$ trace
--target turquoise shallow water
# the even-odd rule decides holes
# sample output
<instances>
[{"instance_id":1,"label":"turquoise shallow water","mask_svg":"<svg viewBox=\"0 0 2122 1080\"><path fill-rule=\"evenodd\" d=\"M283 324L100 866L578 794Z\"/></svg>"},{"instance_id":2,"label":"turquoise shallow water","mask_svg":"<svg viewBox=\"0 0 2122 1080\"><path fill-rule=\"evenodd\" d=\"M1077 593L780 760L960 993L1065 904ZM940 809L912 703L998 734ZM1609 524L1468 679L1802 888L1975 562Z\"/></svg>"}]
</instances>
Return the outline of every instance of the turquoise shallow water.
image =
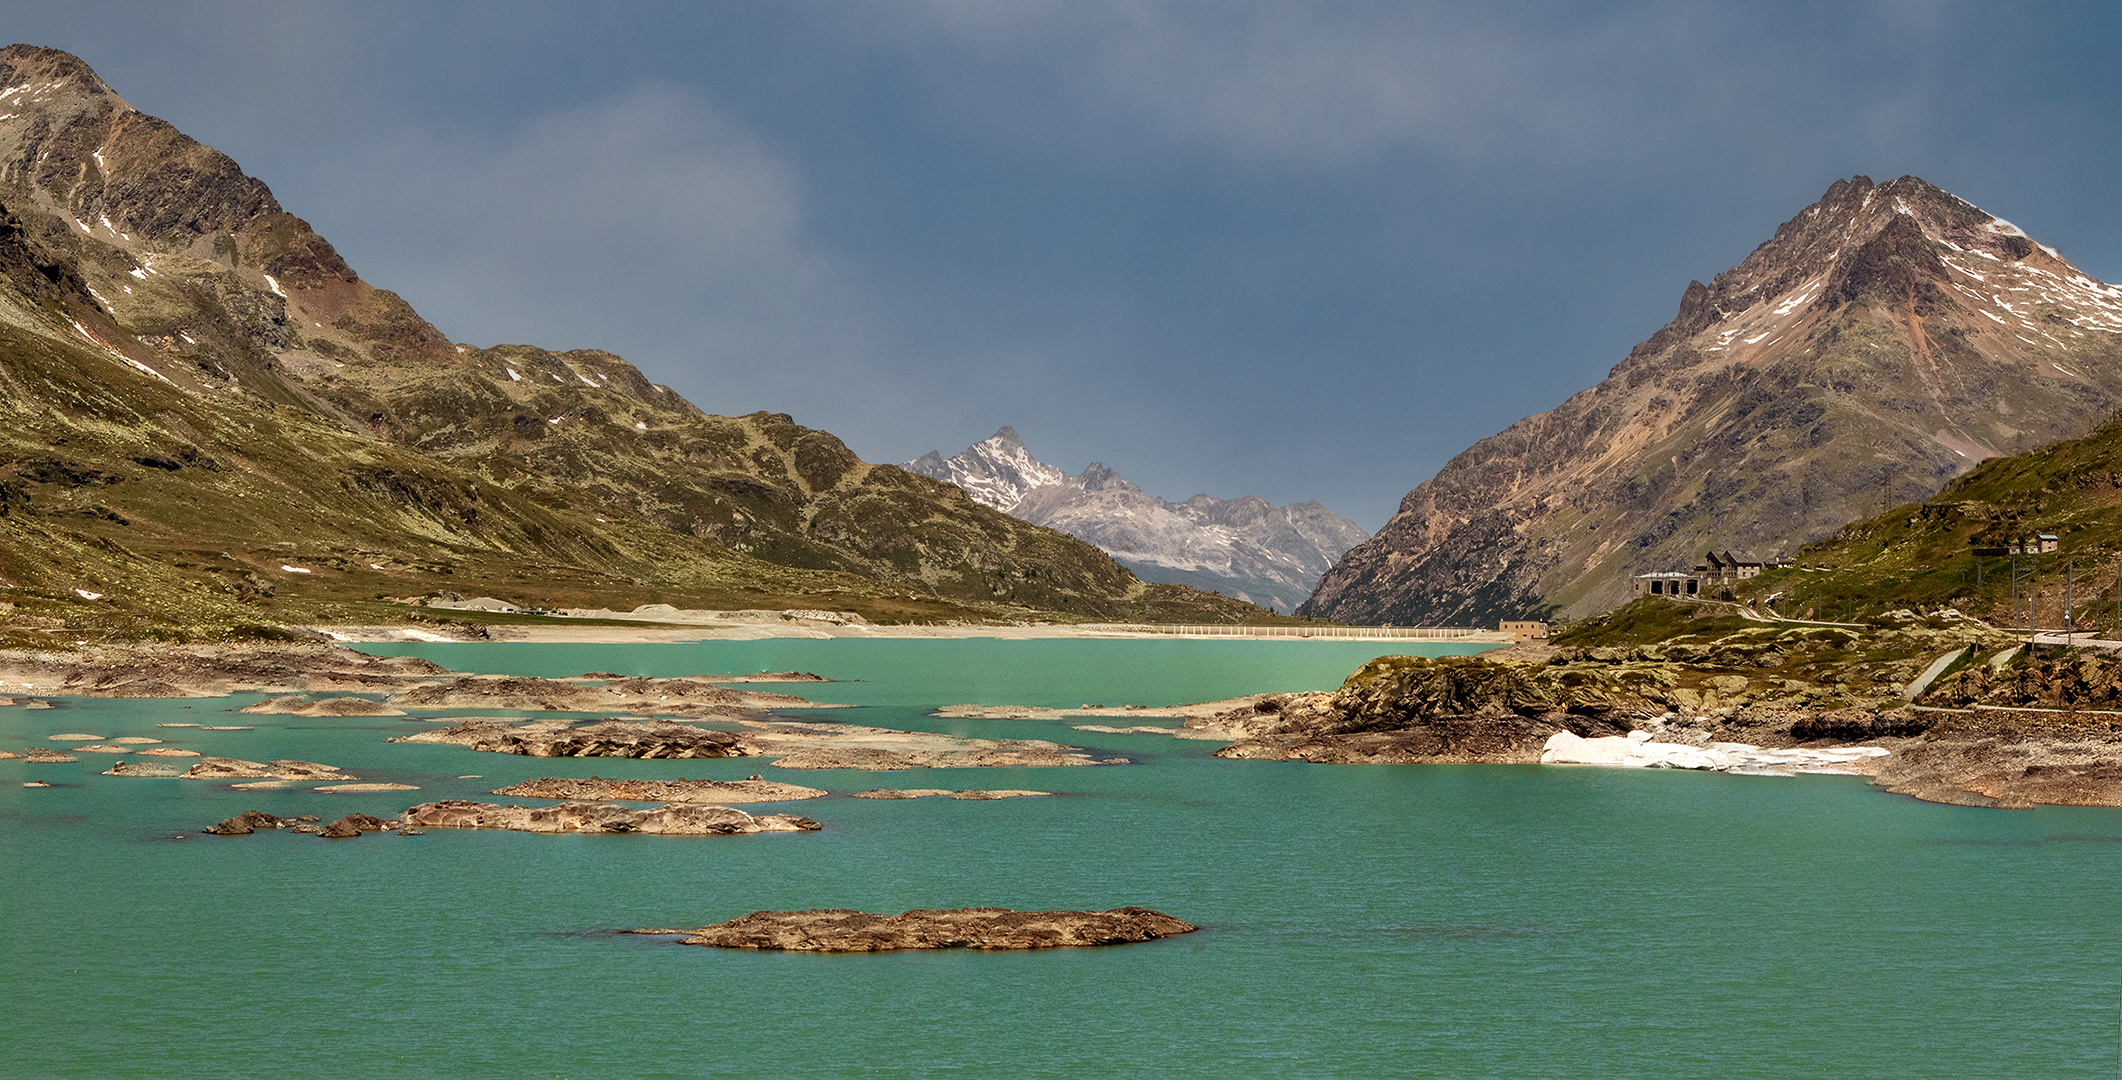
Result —
<instances>
[{"instance_id":1,"label":"turquoise shallow water","mask_svg":"<svg viewBox=\"0 0 2122 1080\"><path fill-rule=\"evenodd\" d=\"M1332 767L1214 760L1210 744L1075 732L1060 723L929 721L926 708L954 702L1165 704L1287 685L1329 686L1376 649L1332 642L778 642L649 647L427 646L399 649L482 670L672 674L794 668L859 680L797 690L867 705L831 719L1058 739L1136 758L1132 767L872 773L778 771L758 760L659 762L531 759L381 742L418 721L230 717L231 702L66 700L61 710L0 709L0 746L49 745L49 733L142 734L211 753L320 760L421 792L345 796L99 776L109 756L49 767L0 762L0 1076L832 1076L2007 1077L2115 1076L2122 983L2122 812L2087 808L2008 812L1919 804L1841 777L1783 779L1534 767ZM734 778L757 772L836 792L789 808L826 823L821 833L728 838L568 837L449 831L333 842L283 834L169 839L251 806L277 813L391 812L427 798L472 797L519 778L587 774ZM721 952L605 933L619 927L703 924L762 908L1107 907L1133 902L1201 923L1201 933L1140 946L1017 954L941 953L835 957ZM876 786L1035 787L1060 796L993 802L850 800L845 793ZM253 723L251 732L156 728L159 722Z\"/></svg>"}]
</instances>

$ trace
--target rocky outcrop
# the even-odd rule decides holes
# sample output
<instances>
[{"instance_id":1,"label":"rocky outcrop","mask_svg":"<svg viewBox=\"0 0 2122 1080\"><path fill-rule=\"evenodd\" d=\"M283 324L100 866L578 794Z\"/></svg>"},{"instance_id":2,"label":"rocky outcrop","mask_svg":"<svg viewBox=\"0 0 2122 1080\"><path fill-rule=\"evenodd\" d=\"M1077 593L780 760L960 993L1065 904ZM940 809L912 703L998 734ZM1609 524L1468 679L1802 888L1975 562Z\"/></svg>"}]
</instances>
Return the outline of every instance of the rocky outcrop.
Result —
<instances>
[{"instance_id":1,"label":"rocky outcrop","mask_svg":"<svg viewBox=\"0 0 2122 1080\"><path fill-rule=\"evenodd\" d=\"M690 804L661 806L644 811L614 805L576 802L547 807L529 807L451 800L422 804L408 809L401 818L406 825L468 829L496 829L541 833L637 833L668 835L730 835L769 832L809 832L822 827L810 818L781 814L757 816L723 806Z\"/></svg>"},{"instance_id":2,"label":"rocky outcrop","mask_svg":"<svg viewBox=\"0 0 2122 1080\"><path fill-rule=\"evenodd\" d=\"M2091 278L2016 228L1913 176L1877 186L1861 176L1837 183L1734 269L1685 289L1676 319L1634 349L1601 383L1470 448L1405 496L1394 519L1328 571L1299 613L1354 623L1492 625L1499 618L1587 614L1626 600L1632 574L1692 567L1710 548L1790 553L1880 509L1928 496L1984 458L2028 449L2089 432L2122 402L2122 292Z\"/></svg>"},{"instance_id":3,"label":"rocky outcrop","mask_svg":"<svg viewBox=\"0 0 2122 1080\"><path fill-rule=\"evenodd\" d=\"M249 835L260 829L275 829L292 826L297 823L296 819L279 817L262 811L250 810L202 830L206 834L228 836Z\"/></svg>"},{"instance_id":4,"label":"rocky outcrop","mask_svg":"<svg viewBox=\"0 0 2122 1080\"><path fill-rule=\"evenodd\" d=\"M294 760L279 760L263 763L231 758L206 756L182 774L185 778L214 780L229 779L272 779L294 781L350 782L357 778L342 773L337 766Z\"/></svg>"},{"instance_id":5,"label":"rocky outcrop","mask_svg":"<svg viewBox=\"0 0 2122 1080\"><path fill-rule=\"evenodd\" d=\"M713 804L724 805L806 800L829 794L825 790L755 778L739 781L689 780L682 778L670 781L605 779L593 776L587 779L545 778L528 781L495 790L493 794L506 796L596 802L612 801Z\"/></svg>"},{"instance_id":6,"label":"rocky outcrop","mask_svg":"<svg viewBox=\"0 0 2122 1080\"><path fill-rule=\"evenodd\" d=\"M363 698L342 696L318 700L313 700L304 696L293 696L272 699L254 704L238 711L247 714L280 715L316 717L403 716L405 712L383 703Z\"/></svg>"},{"instance_id":7,"label":"rocky outcrop","mask_svg":"<svg viewBox=\"0 0 2122 1080\"><path fill-rule=\"evenodd\" d=\"M1018 911L1000 908L918 910L887 916L842 909L798 911L762 911L694 931L640 930L633 933L686 935L681 944L737 949L827 952L863 952L956 948L1010 950L1110 945L1148 941L1193 932L1196 926L1152 910L1125 906L1107 911Z\"/></svg>"},{"instance_id":8,"label":"rocky outcrop","mask_svg":"<svg viewBox=\"0 0 2122 1080\"><path fill-rule=\"evenodd\" d=\"M79 761L77 757L43 747L30 747L25 750L23 757L26 763L34 764L65 763Z\"/></svg>"},{"instance_id":9,"label":"rocky outcrop","mask_svg":"<svg viewBox=\"0 0 2122 1080\"><path fill-rule=\"evenodd\" d=\"M758 691L735 691L698 679L625 678L598 685L569 681L517 676L470 675L405 691L392 697L392 705L409 709L453 709L476 708L585 712L616 711L640 714L730 718L747 709L836 707L812 703L796 696Z\"/></svg>"},{"instance_id":10,"label":"rocky outcrop","mask_svg":"<svg viewBox=\"0 0 2122 1080\"><path fill-rule=\"evenodd\" d=\"M428 661L410 657L379 657L324 642L287 642L270 644L162 646L94 646L66 652L19 650L0 650L0 681L49 686L56 692L85 697L141 696L136 692L149 682L163 692L152 696L191 698L224 697L241 693L389 693L429 684L450 672Z\"/></svg>"},{"instance_id":11,"label":"rocky outcrop","mask_svg":"<svg viewBox=\"0 0 2122 1080\"><path fill-rule=\"evenodd\" d=\"M1319 578L1342 553L1367 538L1364 530L1313 502L1276 507L1252 495L1226 501L1203 494L1175 503L1148 494L1103 465L1094 463L1075 478L1032 457L1013 428L1006 427L948 460L935 451L902 467L961 486L973 499L1033 523L1089 541L1147 581L1182 584L1219 592L1286 613L1307 598Z\"/></svg>"},{"instance_id":12,"label":"rocky outcrop","mask_svg":"<svg viewBox=\"0 0 2122 1080\"><path fill-rule=\"evenodd\" d=\"M182 778L185 774L174 766L158 763L119 761L102 774L123 777L169 779Z\"/></svg>"},{"instance_id":13,"label":"rocky outcrop","mask_svg":"<svg viewBox=\"0 0 2122 1080\"><path fill-rule=\"evenodd\" d=\"M781 768L892 770L927 767L1044 767L1126 763L1124 759L1097 759L1082 750L1045 741L964 739L941 734L834 724L749 722L738 732L705 729L674 723L531 721L483 718L390 741L463 745L483 751L548 757L704 758L768 756Z\"/></svg>"},{"instance_id":14,"label":"rocky outcrop","mask_svg":"<svg viewBox=\"0 0 2122 1080\"><path fill-rule=\"evenodd\" d=\"M364 814L351 813L325 826L317 835L326 839L356 838L363 833L389 831L398 827L399 823Z\"/></svg>"},{"instance_id":15,"label":"rocky outcrop","mask_svg":"<svg viewBox=\"0 0 2122 1080\"><path fill-rule=\"evenodd\" d=\"M1127 763L1123 758L1097 759L1079 750L1034 740L964 740L975 745L960 749L902 750L868 747L806 746L772 762L777 767L793 769L856 769L872 771L894 771L915 768L1059 767Z\"/></svg>"},{"instance_id":16,"label":"rocky outcrop","mask_svg":"<svg viewBox=\"0 0 2122 1080\"><path fill-rule=\"evenodd\" d=\"M2080 731L2037 735L2025 732L1994 735L1945 731L1923 739L1893 740L1894 754L1881 763L1872 781L1887 790L1933 802L2021 809L2039 805L2122 807L2122 743L2113 732Z\"/></svg>"},{"instance_id":17,"label":"rocky outcrop","mask_svg":"<svg viewBox=\"0 0 2122 1080\"><path fill-rule=\"evenodd\" d=\"M474 719L438 730L388 740L398 742L462 745L480 751L542 757L610 757L652 759L720 758L755 755L761 752L734 733L669 723L642 723L611 721L579 724L567 721L521 723L492 719Z\"/></svg>"}]
</instances>

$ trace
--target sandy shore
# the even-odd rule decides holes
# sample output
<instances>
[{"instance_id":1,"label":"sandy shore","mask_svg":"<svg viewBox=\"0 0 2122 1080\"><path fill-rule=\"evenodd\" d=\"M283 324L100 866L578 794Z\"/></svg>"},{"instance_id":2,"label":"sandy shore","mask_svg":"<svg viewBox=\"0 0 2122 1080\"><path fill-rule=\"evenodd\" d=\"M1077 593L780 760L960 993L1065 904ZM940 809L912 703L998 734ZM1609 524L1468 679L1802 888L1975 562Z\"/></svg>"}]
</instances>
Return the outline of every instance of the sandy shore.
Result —
<instances>
[{"instance_id":1,"label":"sandy shore","mask_svg":"<svg viewBox=\"0 0 2122 1080\"><path fill-rule=\"evenodd\" d=\"M541 623L476 624L413 626L365 625L320 625L300 627L342 642L467 641L646 644L722 640L874 638L909 639L1161 639L1369 641L1400 646L1435 644L1437 639L1414 638L1382 632L1370 637L1359 628L1332 628L1315 637L1292 636L1291 627L1263 627L1254 633L1176 633L1133 626L1106 624L873 624L854 614L817 611L716 611L675 609L665 605L648 605L630 612L579 610L545 616ZM433 614L461 611L531 614L498 601L481 600L428 606ZM1492 631L1448 639L1449 643L1508 644L1508 638Z\"/></svg>"}]
</instances>

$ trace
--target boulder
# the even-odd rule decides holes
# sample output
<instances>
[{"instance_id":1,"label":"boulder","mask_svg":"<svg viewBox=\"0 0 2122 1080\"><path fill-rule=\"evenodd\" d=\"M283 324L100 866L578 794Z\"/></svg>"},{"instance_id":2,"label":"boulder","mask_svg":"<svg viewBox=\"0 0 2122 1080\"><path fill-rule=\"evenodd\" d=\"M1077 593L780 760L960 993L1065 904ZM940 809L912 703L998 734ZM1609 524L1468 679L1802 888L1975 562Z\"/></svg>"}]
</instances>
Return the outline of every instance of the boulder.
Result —
<instances>
[{"instance_id":1,"label":"boulder","mask_svg":"<svg viewBox=\"0 0 2122 1080\"><path fill-rule=\"evenodd\" d=\"M275 829L293 825L292 819L284 819L261 811L249 810L221 822L202 831L209 834L227 836L248 835L259 829Z\"/></svg>"},{"instance_id":2,"label":"boulder","mask_svg":"<svg viewBox=\"0 0 2122 1080\"><path fill-rule=\"evenodd\" d=\"M324 827L318 835L324 838L353 838L365 832L381 832L396 828L396 823L385 821L367 814L352 813L348 814Z\"/></svg>"}]
</instances>

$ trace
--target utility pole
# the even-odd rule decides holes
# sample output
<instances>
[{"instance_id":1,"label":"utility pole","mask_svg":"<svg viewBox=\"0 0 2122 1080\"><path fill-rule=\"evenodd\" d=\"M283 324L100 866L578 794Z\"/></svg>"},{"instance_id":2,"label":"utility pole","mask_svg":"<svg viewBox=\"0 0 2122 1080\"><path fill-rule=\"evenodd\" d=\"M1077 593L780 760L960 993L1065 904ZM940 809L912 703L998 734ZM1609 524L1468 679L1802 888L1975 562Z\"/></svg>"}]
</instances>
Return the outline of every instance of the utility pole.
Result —
<instances>
[{"instance_id":1,"label":"utility pole","mask_svg":"<svg viewBox=\"0 0 2122 1080\"><path fill-rule=\"evenodd\" d=\"M2028 641L2028 658L2032 659L2035 651L2036 609L2037 594L2031 584L2037 574L2038 564L2031 561L2022 573L2016 554L2012 561L2012 577L2014 612L2016 616L2018 600L2021 594L2020 585L2022 581L2029 583L2025 593L2027 603Z\"/></svg>"},{"instance_id":2,"label":"utility pole","mask_svg":"<svg viewBox=\"0 0 2122 1080\"><path fill-rule=\"evenodd\" d=\"M2066 601L2064 615L2064 624L2067 637L2074 633L2073 581L2074 563L2074 558L2066 558Z\"/></svg>"}]
</instances>

